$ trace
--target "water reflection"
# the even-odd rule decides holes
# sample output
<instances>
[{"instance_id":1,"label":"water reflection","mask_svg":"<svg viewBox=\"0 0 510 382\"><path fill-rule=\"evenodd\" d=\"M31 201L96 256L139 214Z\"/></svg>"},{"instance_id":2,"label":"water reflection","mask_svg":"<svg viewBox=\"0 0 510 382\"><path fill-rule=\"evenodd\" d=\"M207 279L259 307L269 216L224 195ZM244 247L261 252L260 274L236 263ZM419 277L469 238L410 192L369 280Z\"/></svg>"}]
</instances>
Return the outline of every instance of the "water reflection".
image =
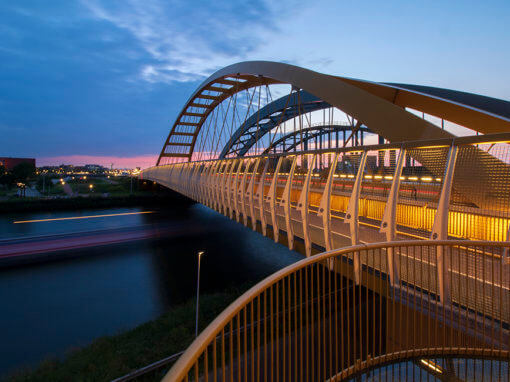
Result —
<instances>
[{"instance_id":1,"label":"water reflection","mask_svg":"<svg viewBox=\"0 0 510 382\"><path fill-rule=\"evenodd\" d=\"M95 338L128 329L159 316L173 306L193 297L195 293L197 254L201 249L206 252L202 259L201 293L207 293L246 283L252 284L280 268L302 258L300 254L295 253L201 205L193 205L186 207L160 210L153 214L124 216L99 219L12 225L14 220L78 215L74 213L63 213L5 216L0 218L0 227L3 237L30 236L95 230L104 232L110 229L149 229L160 236L154 239L51 254L51 261L0 269L0 299L3 305L0 320L2 339L0 343L0 375L24 364L32 364L51 356L60 356L73 347L89 343ZM115 213L140 209L109 209L93 213Z\"/></svg>"}]
</instances>

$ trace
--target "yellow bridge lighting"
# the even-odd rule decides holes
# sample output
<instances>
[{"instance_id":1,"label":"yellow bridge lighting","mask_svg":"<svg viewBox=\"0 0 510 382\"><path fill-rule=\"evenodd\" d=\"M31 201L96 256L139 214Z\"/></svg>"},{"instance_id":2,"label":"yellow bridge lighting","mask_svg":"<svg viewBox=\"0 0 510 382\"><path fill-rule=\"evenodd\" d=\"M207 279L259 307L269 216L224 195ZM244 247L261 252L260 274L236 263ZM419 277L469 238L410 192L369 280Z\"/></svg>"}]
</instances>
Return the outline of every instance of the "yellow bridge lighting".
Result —
<instances>
[{"instance_id":1,"label":"yellow bridge lighting","mask_svg":"<svg viewBox=\"0 0 510 382\"><path fill-rule=\"evenodd\" d=\"M423 359L419 361L421 362L421 363L429 368L434 371L438 373L442 373L443 372L441 368L435 363L434 362Z\"/></svg>"}]
</instances>

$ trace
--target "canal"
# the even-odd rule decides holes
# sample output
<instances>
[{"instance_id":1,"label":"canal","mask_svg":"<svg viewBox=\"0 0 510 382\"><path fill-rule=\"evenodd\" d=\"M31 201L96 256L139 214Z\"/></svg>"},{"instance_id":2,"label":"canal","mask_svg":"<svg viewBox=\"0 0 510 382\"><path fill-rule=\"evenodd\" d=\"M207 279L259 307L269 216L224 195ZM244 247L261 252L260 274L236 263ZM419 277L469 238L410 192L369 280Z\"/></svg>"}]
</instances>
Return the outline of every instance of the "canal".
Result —
<instances>
[{"instance_id":1,"label":"canal","mask_svg":"<svg viewBox=\"0 0 510 382\"><path fill-rule=\"evenodd\" d=\"M273 272L302 258L302 256L199 204L174 208L130 208L44 213L0 215L0 242L23 237L29 242L38 241L59 234L77 238L96 233L121 232L151 232L150 238L89 248L80 248L31 256L29 263L0 263L0 377L17 369L33 366L42 360L61 357L71 350L88 344L98 337L117 334L155 318L195 296L197 257L198 251L205 251L202 261L201 293L210 293L241 285L253 284ZM95 215L111 215L99 218Z\"/></svg>"}]
</instances>

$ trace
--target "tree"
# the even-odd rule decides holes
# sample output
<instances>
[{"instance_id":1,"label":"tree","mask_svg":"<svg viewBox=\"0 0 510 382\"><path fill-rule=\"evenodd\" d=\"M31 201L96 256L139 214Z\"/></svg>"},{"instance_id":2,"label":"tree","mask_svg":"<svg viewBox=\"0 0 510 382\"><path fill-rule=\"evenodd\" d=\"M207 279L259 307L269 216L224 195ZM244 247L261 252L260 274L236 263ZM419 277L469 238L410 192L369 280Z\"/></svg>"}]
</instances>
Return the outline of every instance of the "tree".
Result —
<instances>
[{"instance_id":1,"label":"tree","mask_svg":"<svg viewBox=\"0 0 510 382\"><path fill-rule=\"evenodd\" d=\"M0 166L0 185L10 186L10 185L14 183L14 180L12 174L8 173L4 166Z\"/></svg>"},{"instance_id":2,"label":"tree","mask_svg":"<svg viewBox=\"0 0 510 382\"><path fill-rule=\"evenodd\" d=\"M25 182L31 177L35 174L36 169L34 165L30 163L20 163L13 168L11 172L15 180L21 182Z\"/></svg>"}]
</instances>

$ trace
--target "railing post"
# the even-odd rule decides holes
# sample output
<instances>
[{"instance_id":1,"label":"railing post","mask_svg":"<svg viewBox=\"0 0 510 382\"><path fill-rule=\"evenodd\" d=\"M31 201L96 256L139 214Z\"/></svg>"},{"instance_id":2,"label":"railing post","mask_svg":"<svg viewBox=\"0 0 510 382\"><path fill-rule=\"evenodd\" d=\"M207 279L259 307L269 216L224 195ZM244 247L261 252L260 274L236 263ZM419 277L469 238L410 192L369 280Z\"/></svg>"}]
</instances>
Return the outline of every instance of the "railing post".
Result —
<instances>
[{"instance_id":1,"label":"railing post","mask_svg":"<svg viewBox=\"0 0 510 382\"><path fill-rule=\"evenodd\" d=\"M243 220L244 226L247 226L247 221L246 208L245 203L246 205L245 195L246 197L246 179L250 164L251 159L247 159L246 162L245 169L241 183L241 189L239 190L240 194L241 202L241 211L243 215Z\"/></svg>"},{"instance_id":2,"label":"railing post","mask_svg":"<svg viewBox=\"0 0 510 382\"><path fill-rule=\"evenodd\" d=\"M395 240L396 232L396 212L398 201L398 195L400 184L400 180L404 161L406 154L406 150L402 148L398 159L397 165L395 169L394 176L387 202L385 208L381 224L380 233L386 233L386 240L390 242ZM393 247L389 247L387 250L387 255L388 269L391 285L395 287L399 282L398 268L397 268L395 252Z\"/></svg>"},{"instance_id":3,"label":"railing post","mask_svg":"<svg viewBox=\"0 0 510 382\"><path fill-rule=\"evenodd\" d=\"M172 182L172 173L174 169L174 167L172 166L168 166L168 165L164 167L168 170L166 172L166 176L165 178L167 182L168 187L172 189L173 189Z\"/></svg>"},{"instance_id":4,"label":"railing post","mask_svg":"<svg viewBox=\"0 0 510 382\"><path fill-rule=\"evenodd\" d=\"M234 205L236 220L236 222L239 222L239 214L240 212L238 202L238 196L240 181L239 183L239 178L241 169L244 162L244 159L239 159L239 162L236 173L235 178L233 193Z\"/></svg>"},{"instance_id":5,"label":"railing post","mask_svg":"<svg viewBox=\"0 0 510 382\"><path fill-rule=\"evenodd\" d=\"M226 194L228 206L230 220L233 216L232 203L233 205L231 194L232 182L232 178L236 164L238 163L238 159L234 159L229 174L227 182L227 194Z\"/></svg>"},{"instance_id":6,"label":"railing post","mask_svg":"<svg viewBox=\"0 0 510 382\"><path fill-rule=\"evenodd\" d=\"M178 164L179 170L177 177L176 184L175 188L177 192L179 192L183 193L182 190L182 177L184 176L185 172L185 164Z\"/></svg>"},{"instance_id":7,"label":"railing post","mask_svg":"<svg viewBox=\"0 0 510 382\"><path fill-rule=\"evenodd\" d=\"M191 161L189 166L188 164L188 172L187 177L188 189L189 197L195 200L196 199L196 195L197 181L196 182L197 173L199 170L200 164L199 162L191 163Z\"/></svg>"},{"instance_id":8,"label":"railing post","mask_svg":"<svg viewBox=\"0 0 510 382\"><path fill-rule=\"evenodd\" d=\"M196 162L192 167L193 171L190 171L190 178L189 182L190 188L190 197L195 200L197 200L198 188L198 176L200 169L201 165L200 162Z\"/></svg>"},{"instance_id":9,"label":"railing post","mask_svg":"<svg viewBox=\"0 0 510 382\"><path fill-rule=\"evenodd\" d=\"M306 178L302 188L299 200L297 209L301 212L302 223L303 227L303 233L305 244L305 251L307 257L311 256L311 248L312 246L309 229L308 219L310 182L313 171L314 165L315 165L316 155L312 153L312 158L310 163Z\"/></svg>"},{"instance_id":10,"label":"railing post","mask_svg":"<svg viewBox=\"0 0 510 382\"><path fill-rule=\"evenodd\" d=\"M197 174L197 196L196 198L198 202L203 203L203 180L207 169L206 167L206 163L202 162L200 166L199 165L199 170Z\"/></svg>"},{"instance_id":11,"label":"railing post","mask_svg":"<svg viewBox=\"0 0 510 382\"><path fill-rule=\"evenodd\" d=\"M297 157L293 156L292 164L280 203L284 210L287 231L288 245L289 249L292 250L294 246L294 237L292 224L291 213L291 201L292 187L293 177L297 161Z\"/></svg>"},{"instance_id":12,"label":"railing post","mask_svg":"<svg viewBox=\"0 0 510 382\"><path fill-rule=\"evenodd\" d=\"M267 233L267 226L265 216L265 210L264 206L265 200L264 201L265 184L265 180L269 163L269 158L267 158L258 186L256 195L258 199L259 208L261 221L262 232L265 237Z\"/></svg>"},{"instance_id":13,"label":"railing post","mask_svg":"<svg viewBox=\"0 0 510 382\"><path fill-rule=\"evenodd\" d=\"M367 152L363 151L358 171L352 191L345 217L344 222L350 225L351 245L357 245L359 241L358 234L359 236L359 199L361 190L361 186L364 173L364 169L366 161ZM359 285L360 279L360 256L359 252L354 252L353 257L354 273L355 283Z\"/></svg>"},{"instance_id":14,"label":"railing post","mask_svg":"<svg viewBox=\"0 0 510 382\"><path fill-rule=\"evenodd\" d=\"M332 186L335 172L338 160L340 154L336 153L330 169L325 187L322 196L318 213L318 216L323 218L323 227L325 242L326 250L329 251L333 249L333 243L331 229L331 198Z\"/></svg>"},{"instance_id":15,"label":"railing post","mask_svg":"<svg viewBox=\"0 0 510 382\"><path fill-rule=\"evenodd\" d=\"M503 264L510 265L509 249L508 247L505 247L502 257L502 262ZM506 241L509 242L510 242L510 223L507 232L506 237Z\"/></svg>"},{"instance_id":16,"label":"railing post","mask_svg":"<svg viewBox=\"0 0 510 382\"><path fill-rule=\"evenodd\" d=\"M177 175L177 179L175 183L175 189L176 191L182 193L180 194L184 194L182 184L183 184L182 179L184 176L186 172L185 171L185 163L180 163L176 164L179 166L179 174Z\"/></svg>"},{"instance_id":17,"label":"railing post","mask_svg":"<svg viewBox=\"0 0 510 382\"><path fill-rule=\"evenodd\" d=\"M193 193L193 182L192 184L194 170L196 171L197 164L195 163L188 162L183 164L182 169L182 176L179 181L180 185L179 188L184 191L184 194L193 200L192 191Z\"/></svg>"},{"instance_id":18,"label":"railing post","mask_svg":"<svg viewBox=\"0 0 510 382\"><path fill-rule=\"evenodd\" d=\"M229 174L231 170L233 163L232 159L225 164L225 167L221 181L220 188L220 192L221 202L222 212L226 217L227 213L227 202L225 194L229 177Z\"/></svg>"},{"instance_id":19,"label":"railing post","mask_svg":"<svg viewBox=\"0 0 510 382\"><path fill-rule=\"evenodd\" d=\"M260 158L257 158L252 172L250 181L249 183L247 192L248 194L250 210L250 216L252 223L252 227L255 232L256 229L256 222L257 220L255 216L254 209L254 183L256 175L260 162Z\"/></svg>"},{"instance_id":20,"label":"railing post","mask_svg":"<svg viewBox=\"0 0 510 382\"><path fill-rule=\"evenodd\" d=\"M215 209L216 211L217 207L217 186L219 175L223 161L219 159L216 163L216 165L212 174L211 185L210 193L211 201L211 208Z\"/></svg>"},{"instance_id":21,"label":"railing post","mask_svg":"<svg viewBox=\"0 0 510 382\"><path fill-rule=\"evenodd\" d=\"M203 197L203 182L204 176L207 170L206 163L202 162L199 168L199 170L197 174L197 193L196 198L198 202L203 204L202 195Z\"/></svg>"},{"instance_id":22,"label":"railing post","mask_svg":"<svg viewBox=\"0 0 510 382\"><path fill-rule=\"evenodd\" d=\"M279 157L273 178L269 191L267 199L270 204L270 209L272 220L273 229L274 237L274 241L277 242L279 241L279 231L276 213L276 198L277 192L278 176L282 161L284 157Z\"/></svg>"},{"instance_id":23,"label":"railing post","mask_svg":"<svg viewBox=\"0 0 510 382\"><path fill-rule=\"evenodd\" d=\"M210 200L211 185L212 173L214 168L217 163L214 163L208 162L209 164L205 173L204 184L203 202L206 206L211 207L211 198Z\"/></svg>"},{"instance_id":24,"label":"railing post","mask_svg":"<svg viewBox=\"0 0 510 382\"><path fill-rule=\"evenodd\" d=\"M207 206L208 206L208 201L209 183L211 170L213 166L213 163L209 162L205 162L204 165L205 166L204 170L202 174L202 179L201 183L202 187L201 203Z\"/></svg>"},{"instance_id":25,"label":"railing post","mask_svg":"<svg viewBox=\"0 0 510 382\"><path fill-rule=\"evenodd\" d=\"M431 240L448 240L448 215L451 190L458 147L453 144L449 151L445 172L443 184L431 234ZM437 246L437 268L439 291L440 299L443 304L449 302L451 298L449 282L448 277L448 273L450 262L445 253L443 246Z\"/></svg>"},{"instance_id":26,"label":"railing post","mask_svg":"<svg viewBox=\"0 0 510 382\"><path fill-rule=\"evenodd\" d=\"M212 208L212 200L211 196L212 190L212 175L216 165L217 165L217 162L212 163L208 162L210 163L207 173L205 181L205 203L208 207Z\"/></svg>"},{"instance_id":27,"label":"railing post","mask_svg":"<svg viewBox=\"0 0 510 382\"><path fill-rule=\"evenodd\" d=\"M224 165L224 160L220 160L217 168L213 182L213 203L214 207L213 208L218 211L220 210L219 201L219 191L220 181L221 179L220 174Z\"/></svg>"}]
</instances>

